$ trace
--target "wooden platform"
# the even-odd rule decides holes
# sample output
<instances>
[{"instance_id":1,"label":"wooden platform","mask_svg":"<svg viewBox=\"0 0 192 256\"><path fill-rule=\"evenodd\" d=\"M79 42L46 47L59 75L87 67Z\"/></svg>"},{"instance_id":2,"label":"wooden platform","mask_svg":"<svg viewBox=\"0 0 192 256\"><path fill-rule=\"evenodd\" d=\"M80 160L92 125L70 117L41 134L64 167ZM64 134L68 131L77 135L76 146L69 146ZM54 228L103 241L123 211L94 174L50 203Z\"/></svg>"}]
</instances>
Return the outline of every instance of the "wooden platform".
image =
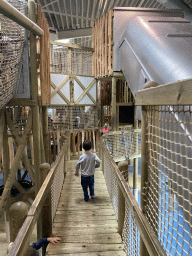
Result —
<instances>
[{"instance_id":1,"label":"wooden platform","mask_svg":"<svg viewBox=\"0 0 192 256\"><path fill-rule=\"evenodd\" d=\"M117 231L117 225L106 186L103 174L100 169L96 169L95 178L95 194L96 198L95 200L91 199L86 203L83 198L83 193L80 182L80 177L73 176L76 160L68 162L68 170L61 196L53 226L53 235L61 237L61 242L55 245L49 244L47 248L47 255L51 255L92 256L125 256L126 254L123 250L123 246L121 238Z\"/></svg>"}]
</instances>

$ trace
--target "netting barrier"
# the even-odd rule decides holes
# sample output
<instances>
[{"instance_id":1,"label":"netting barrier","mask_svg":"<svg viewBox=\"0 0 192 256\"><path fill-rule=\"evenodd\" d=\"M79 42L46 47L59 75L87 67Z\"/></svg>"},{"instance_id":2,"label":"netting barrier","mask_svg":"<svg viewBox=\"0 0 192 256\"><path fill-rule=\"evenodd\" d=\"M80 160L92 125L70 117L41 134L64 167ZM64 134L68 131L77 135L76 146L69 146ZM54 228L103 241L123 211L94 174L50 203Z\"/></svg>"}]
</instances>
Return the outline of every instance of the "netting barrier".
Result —
<instances>
[{"instance_id":1,"label":"netting barrier","mask_svg":"<svg viewBox=\"0 0 192 256\"><path fill-rule=\"evenodd\" d=\"M93 128L97 127L98 120L98 116L97 109L95 106L68 106L64 107L50 106L49 108L48 106L49 124L49 129L50 131L55 130L67 130L72 129L70 130L86 129Z\"/></svg>"},{"instance_id":2,"label":"netting barrier","mask_svg":"<svg viewBox=\"0 0 192 256\"><path fill-rule=\"evenodd\" d=\"M192 106L147 106L146 108L147 136L146 147L149 151L148 180L144 187L145 209L145 213L148 220L155 231L161 244L168 255L181 255L183 256L192 255L192 150L191 146L192 138L191 136L192 132Z\"/></svg>"},{"instance_id":3,"label":"netting barrier","mask_svg":"<svg viewBox=\"0 0 192 256\"><path fill-rule=\"evenodd\" d=\"M64 170L66 158L65 157L67 153L67 147L63 147L59 158L57 164L55 175L51 186L51 199L52 217L52 224L56 213L56 212L59 200L63 185L64 181ZM67 138L67 140L66 144L68 145L69 140Z\"/></svg>"},{"instance_id":4,"label":"netting barrier","mask_svg":"<svg viewBox=\"0 0 192 256\"><path fill-rule=\"evenodd\" d=\"M127 130L116 132L108 132L103 134L103 139L104 139L109 150L115 162L119 162L125 160L132 159L140 156L141 152L141 129L136 129L138 130Z\"/></svg>"},{"instance_id":5,"label":"netting barrier","mask_svg":"<svg viewBox=\"0 0 192 256\"><path fill-rule=\"evenodd\" d=\"M2 14L0 14L0 71L1 69L0 76L0 108L6 105L6 104L13 96L15 92L19 70L21 58L22 57L23 47L25 39L25 29ZM19 11L23 14L25 14L26 5L26 1L8 0L8 2L12 5Z\"/></svg>"},{"instance_id":6,"label":"netting barrier","mask_svg":"<svg viewBox=\"0 0 192 256\"><path fill-rule=\"evenodd\" d=\"M138 230L137 226L135 222L135 217L132 213L129 204L125 203L125 215L123 229L122 236L122 240L124 245L124 249L126 253L127 256L139 256L140 254L140 234ZM104 150L104 158L103 156L104 164L104 175L107 187L112 204L115 216L117 221L118 221L118 201L119 197L118 192L118 177L116 171L106 150ZM111 140L113 140L113 135L109 135L111 136ZM106 138L106 135L101 138Z\"/></svg>"},{"instance_id":7,"label":"netting barrier","mask_svg":"<svg viewBox=\"0 0 192 256\"><path fill-rule=\"evenodd\" d=\"M92 52L90 51L72 48L70 52L69 47L58 45L51 45L51 72L55 72L68 74L70 73L78 75L82 75L91 76L92 74Z\"/></svg>"}]
</instances>

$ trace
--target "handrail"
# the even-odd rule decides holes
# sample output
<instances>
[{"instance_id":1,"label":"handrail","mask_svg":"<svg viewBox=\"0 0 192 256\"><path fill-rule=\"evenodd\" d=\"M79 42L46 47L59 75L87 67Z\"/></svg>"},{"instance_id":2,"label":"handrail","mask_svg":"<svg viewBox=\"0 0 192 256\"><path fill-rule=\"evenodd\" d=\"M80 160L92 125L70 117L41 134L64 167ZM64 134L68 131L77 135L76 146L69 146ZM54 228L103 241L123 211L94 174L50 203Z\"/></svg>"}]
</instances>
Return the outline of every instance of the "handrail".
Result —
<instances>
[{"instance_id":1,"label":"handrail","mask_svg":"<svg viewBox=\"0 0 192 256\"><path fill-rule=\"evenodd\" d=\"M0 13L1 13L5 16L14 21L28 30L32 32L36 35L39 36L43 36L44 32L43 30L32 21L20 12L14 7L6 1L2 0L0 2Z\"/></svg>"},{"instance_id":2,"label":"handrail","mask_svg":"<svg viewBox=\"0 0 192 256\"><path fill-rule=\"evenodd\" d=\"M136 224L139 230L141 236L149 253L150 256L155 256L153 255L160 256L166 256L166 254L159 242L155 233L149 224L147 220L141 210L127 183L124 178L117 166L115 162L107 148L107 147L101 137L101 143L102 149L106 152L109 159L113 167L114 167L117 179L117 182L126 201L131 211L131 212L135 219Z\"/></svg>"},{"instance_id":3,"label":"handrail","mask_svg":"<svg viewBox=\"0 0 192 256\"><path fill-rule=\"evenodd\" d=\"M27 242L33 230L39 215L42 209L44 202L49 191L59 164L62 156L64 155L67 149L66 143L67 145L68 141L69 140L66 140L59 155L58 155L54 164L43 183L32 205L24 222L17 236L9 253L8 256L18 256L23 255L23 251L25 248Z\"/></svg>"}]
</instances>

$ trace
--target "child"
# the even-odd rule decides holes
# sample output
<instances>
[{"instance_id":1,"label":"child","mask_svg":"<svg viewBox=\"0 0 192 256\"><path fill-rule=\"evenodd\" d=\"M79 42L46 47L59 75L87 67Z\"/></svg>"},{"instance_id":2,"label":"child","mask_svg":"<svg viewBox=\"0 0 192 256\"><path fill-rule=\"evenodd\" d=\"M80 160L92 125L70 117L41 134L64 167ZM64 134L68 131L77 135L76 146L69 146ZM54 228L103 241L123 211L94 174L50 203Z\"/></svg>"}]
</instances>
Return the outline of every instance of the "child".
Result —
<instances>
[{"instance_id":1,"label":"child","mask_svg":"<svg viewBox=\"0 0 192 256\"><path fill-rule=\"evenodd\" d=\"M79 170L81 166L81 182L82 188L84 192L84 200L87 202L89 199L88 191L87 189L89 185L90 194L91 198L94 199L95 199L94 190L94 178L95 168L98 168L100 165L100 160L96 154L91 152L92 145L91 141L87 140L86 139L83 143L83 148L85 151L86 152L82 155L80 157L77 163L76 167L76 171L74 174L74 175L79 176ZM96 161L96 165L95 163Z\"/></svg>"}]
</instances>

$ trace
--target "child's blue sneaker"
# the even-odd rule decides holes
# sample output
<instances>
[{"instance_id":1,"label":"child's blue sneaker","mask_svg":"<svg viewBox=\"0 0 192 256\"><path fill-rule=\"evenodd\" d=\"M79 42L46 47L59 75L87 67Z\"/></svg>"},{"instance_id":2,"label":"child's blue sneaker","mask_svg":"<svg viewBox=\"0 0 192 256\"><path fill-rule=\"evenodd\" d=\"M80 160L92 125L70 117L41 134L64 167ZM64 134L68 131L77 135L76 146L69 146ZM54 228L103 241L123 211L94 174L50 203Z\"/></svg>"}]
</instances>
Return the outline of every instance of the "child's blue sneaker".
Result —
<instances>
[{"instance_id":1,"label":"child's blue sneaker","mask_svg":"<svg viewBox=\"0 0 192 256\"><path fill-rule=\"evenodd\" d=\"M91 199L95 199L95 196L91 196Z\"/></svg>"}]
</instances>

